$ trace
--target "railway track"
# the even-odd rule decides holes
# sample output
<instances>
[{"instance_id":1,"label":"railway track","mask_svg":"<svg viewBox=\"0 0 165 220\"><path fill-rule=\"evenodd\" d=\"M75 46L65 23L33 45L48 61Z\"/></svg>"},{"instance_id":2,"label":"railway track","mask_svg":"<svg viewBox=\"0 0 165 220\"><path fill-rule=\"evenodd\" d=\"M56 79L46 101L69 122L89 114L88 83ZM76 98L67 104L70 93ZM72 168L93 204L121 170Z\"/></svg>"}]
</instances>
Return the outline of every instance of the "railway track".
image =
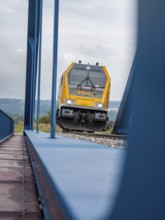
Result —
<instances>
[{"instance_id":1,"label":"railway track","mask_svg":"<svg viewBox=\"0 0 165 220\"><path fill-rule=\"evenodd\" d=\"M80 132L74 131L63 131L60 133L68 134L83 135L81 136L96 137L107 138L122 139L126 139L127 137L128 136L122 135L113 134L101 133L97 132L97 133Z\"/></svg>"},{"instance_id":2,"label":"railway track","mask_svg":"<svg viewBox=\"0 0 165 220\"><path fill-rule=\"evenodd\" d=\"M29 159L25 142L24 137L20 135L15 135L0 144L0 220L8 219L15 220L25 220L29 219L33 220L39 220L43 219L42 213L40 209L40 205L38 199L38 195L35 182L33 173Z\"/></svg>"},{"instance_id":3,"label":"railway track","mask_svg":"<svg viewBox=\"0 0 165 220\"><path fill-rule=\"evenodd\" d=\"M72 138L79 139L96 143L101 144L112 147L117 148L118 148L122 149L126 147L127 137L128 136L122 135L110 134L97 132L97 133L78 132L76 132L78 131L62 131L61 134L63 136L67 136Z\"/></svg>"}]
</instances>

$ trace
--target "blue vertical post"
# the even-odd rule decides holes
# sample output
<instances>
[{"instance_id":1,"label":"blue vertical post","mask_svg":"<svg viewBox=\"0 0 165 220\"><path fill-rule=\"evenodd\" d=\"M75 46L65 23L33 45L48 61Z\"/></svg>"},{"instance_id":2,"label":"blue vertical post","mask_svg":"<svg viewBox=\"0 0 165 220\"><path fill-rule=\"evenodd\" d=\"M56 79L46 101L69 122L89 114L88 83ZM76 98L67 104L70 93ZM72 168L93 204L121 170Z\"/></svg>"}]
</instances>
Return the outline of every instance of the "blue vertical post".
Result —
<instances>
[{"instance_id":1,"label":"blue vertical post","mask_svg":"<svg viewBox=\"0 0 165 220\"><path fill-rule=\"evenodd\" d=\"M40 108L40 91L41 75L41 63L42 47L42 12L43 4L43 0L41 0L40 5L40 26L39 31L40 29L39 38L39 59L38 74L38 87L37 102L37 134L39 131L39 124Z\"/></svg>"},{"instance_id":2,"label":"blue vertical post","mask_svg":"<svg viewBox=\"0 0 165 220\"><path fill-rule=\"evenodd\" d=\"M41 0L29 0L28 15L28 23L27 44L27 53L26 74L26 82L25 103L25 107L24 124L24 128L28 130L32 130L33 128L34 113L35 105L35 97L36 85L37 67L38 47L39 27L39 12L40 4Z\"/></svg>"},{"instance_id":3,"label":"blue vertical post","mask_svg":"<svg viewBox=\"0 0 165 220\"><path fill-rule=\"evenodd\" d=\"M164 61L165 55L165 30L164 26L165 14L165 1L149 0L138 0L138 28L137 51L135 63L134 74L129 93L133 93L128 100L129 103L128 108L131 107L128 111L132 113L132 117L131 122L128 128L129 137L128 142L128 149L124 172L118 197L112 214L106 219L117 220L123 219L130 220L156 220L154 219L165 220L165 215L164 201L165 195L165 174L164 169L165 165L165 161L164 157L165 153L165 133L164 129L165 121L165 101L164 97L165 91L165 65Z\"/></svg>"},{"instance_id":4,"label":"blue vertical post","mask_svg":"<svg viewBox=\"0 0 165 220\"><path fill-rule=\"evenodd\" d=\"M30 100L33 102L32 105L33 106L32 113L32 118L31 116L32 121L31 123L32 129L33 131L34 125L34 120L35 104L35 97L36 81L36 74L34 73L37 73L37 47L38 39L37 34L38 30L37 32L38 22L38 0L36 0L35 13L35 28L34 43L34 56L33 71L32 78L33 76L32 85L32 92L33 90L32 94L33 98Z\"/></svg>"},{"instance_id":5,"label":"blue vertical post","mask_svg":"<svg viewBox=\"0 0 165 220\"><path fill-rule=\"evenodd\" d=\"M57 64L58 46L58 30L59 6L59 0L55 0L54 3L54 34L53 51L53 66L52 83L52 96L51 113L51 132L50 136L51 138L55 138L56 119L56 90L57 72Z\"/></svg>"},{"instance_id":6,"label":"blue vertical post","mask_svg":"<svg viewBox=\"0 0 165 220\"><path fill-rule=\"evenodd\" d=\"M31 115L30 120L30 127L33 131L33 122L32 124L33 120L33 113L34 115L33 110L34 109L33 102L33 91L34 77L34 46L35 48L34 44L34 40L33 38L31 39L30 37L29 41L31 46L32 58L31 64L32 62L31 71L31 75L32 73L31 78L32 78L31 83L31 92L30 97L31 95L30 99L31 103L30 106L31 104L31 108L30 117Z\"/></svg>"}]
</instances>

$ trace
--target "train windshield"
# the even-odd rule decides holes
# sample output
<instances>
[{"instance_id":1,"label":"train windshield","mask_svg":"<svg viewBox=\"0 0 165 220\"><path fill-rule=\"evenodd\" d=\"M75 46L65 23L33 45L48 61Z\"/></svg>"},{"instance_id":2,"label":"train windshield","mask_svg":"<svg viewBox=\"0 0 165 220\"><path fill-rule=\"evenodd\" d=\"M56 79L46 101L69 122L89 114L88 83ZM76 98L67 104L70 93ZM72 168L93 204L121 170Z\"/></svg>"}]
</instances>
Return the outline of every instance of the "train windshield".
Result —
<instances>
[{"instance_id":1,"label":"train windshield","mask_svg":"<svg viewBox=\"0 0 165 220\"><path fill-rule=\"evenodd\" d=\"M88 70L90 71L83 69L72 69L69 74L69 85L82 86L87 87L104 88L106 83L106 77L104 73L105 72L93 70Z\"/></svg>"}]
</instances>

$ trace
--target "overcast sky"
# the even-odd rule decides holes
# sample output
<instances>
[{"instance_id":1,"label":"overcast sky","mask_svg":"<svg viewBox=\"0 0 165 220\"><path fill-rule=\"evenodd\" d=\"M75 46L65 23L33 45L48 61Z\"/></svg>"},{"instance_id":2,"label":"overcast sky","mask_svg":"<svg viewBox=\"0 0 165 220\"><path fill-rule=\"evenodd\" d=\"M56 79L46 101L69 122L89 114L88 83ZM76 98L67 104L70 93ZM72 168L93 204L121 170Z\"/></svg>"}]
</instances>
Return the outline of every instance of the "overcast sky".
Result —
<instances>
[{"instance_id":1,"label":"overcast sky","mask_svg":"<svg viewBox=\"0 0 165 220\"><path fill-rule=\"evenodd\" d=\"M111 94L111 100L121 100L126 82L132 63L136 47L136 7L135 0L118 0L114 1L110 0L60 0L59 42L58 59L58 79L71 62L77 62L82 59L82 63L94 64L98 61L100 65L105 65L110 73L112 81ZM0 98L20 98L24 99L25 93L26 60L27 24L27 20L28 0L0 0ZM53 8L54 0L44 0L43 23L43 40L42 63L42 72L41 95L41 99L50 99L51 95L52 66L53 24Z\"/></svg>"}]
</instances>

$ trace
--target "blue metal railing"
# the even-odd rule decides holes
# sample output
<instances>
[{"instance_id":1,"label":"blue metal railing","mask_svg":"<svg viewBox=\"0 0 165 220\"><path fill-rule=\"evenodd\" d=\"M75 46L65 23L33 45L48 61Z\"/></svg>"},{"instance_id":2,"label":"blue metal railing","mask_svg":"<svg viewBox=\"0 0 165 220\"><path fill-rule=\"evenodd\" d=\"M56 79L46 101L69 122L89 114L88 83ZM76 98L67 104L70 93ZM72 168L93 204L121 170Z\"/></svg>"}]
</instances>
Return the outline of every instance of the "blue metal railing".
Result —
<instances>
[{"instance_id":1,"label":"blue metal railing","mask_svg":"<svg viewBox=\"0 0 165 220\"><path fill-rule=\"evenodd\" d=\"M4 112L0 109L0 142L1 142L8 137L14 133L14 120Z\"/></svg>"}]
</instances>

